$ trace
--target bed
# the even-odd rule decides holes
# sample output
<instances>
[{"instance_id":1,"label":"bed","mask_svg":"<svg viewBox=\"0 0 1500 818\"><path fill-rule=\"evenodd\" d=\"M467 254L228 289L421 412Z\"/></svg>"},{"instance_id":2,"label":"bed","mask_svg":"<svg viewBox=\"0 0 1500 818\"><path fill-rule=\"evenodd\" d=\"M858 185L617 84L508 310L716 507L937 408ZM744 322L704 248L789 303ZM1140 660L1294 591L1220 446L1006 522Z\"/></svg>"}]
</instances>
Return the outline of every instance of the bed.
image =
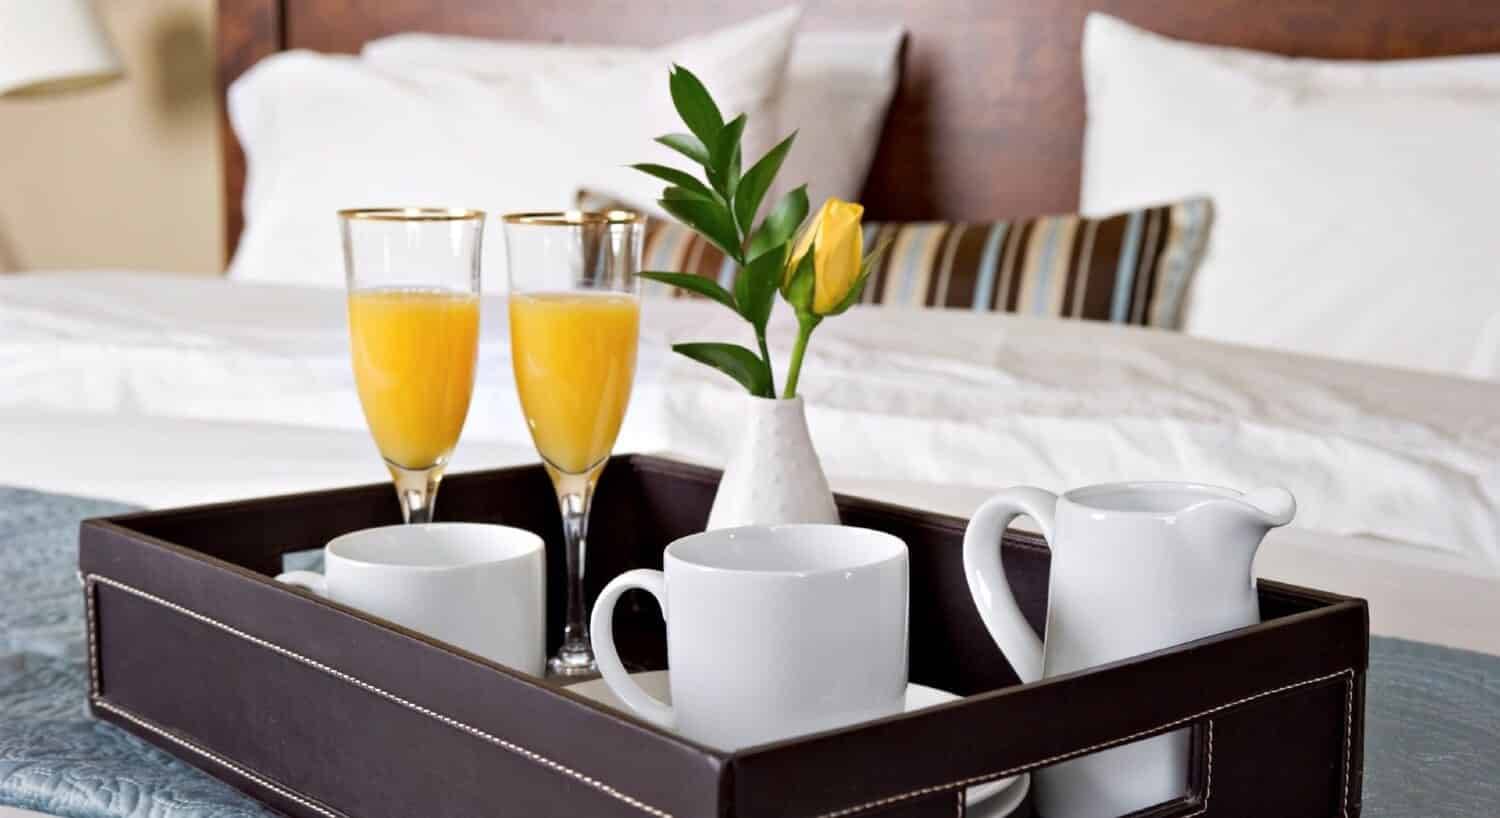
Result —
<instances>
[{"instance_id":1,"label":"bed","mask_svg":"<svg viewBox=\"0 0 1500 818\"><path fill-rule=\"evenodd\" d=\"M1237 485L1284 482L1303 500L1298 526L1261 554L1261 573L1370 596L1376 631L1500 652L1500 641L1482 624L1500 608L1493 594L1443 592L1500 581L1500 384L1239 348L1138 328L945 311L874 308L829 325L814 348L808 393L814 434L836 488L967 514L993 487L1022 482L1052 487L1134 477L1197 479ZM342 299L337 292L111 271L27 275L0 279L0 364L10 384L0 403L10 433L0 458L0 482L159 506L382 479L381 466L366 442L346 360ZM1414 14L1398 3L999 3L942 7L888 0L876 3L822 2L805 9L804 28L835 28L869 20L899 20L907 27L901 77L861 199L876 219L977 219L1077 208L1084 109L1078 55L1085 14L1098 7L1177 37L1304 56L1379 59L1500 51L1500 31L1484 25L1485 10L1462 2L1430 3ZM221 4L218 32L221 92L256 61L289 48L355 53L367 40L408 30L552 41L646 44L776 6L765 1L726 11L702 3L669 3L648 16L636 6L521 4L500 13L486 2L389 3L357 0L249 0ZM641 374L619 449L663 451L714 464L724 458L730 383L668 354L671 341L733 334L735 328L703 304L664 299L648 307ZM502 309L486 313L480 380L455 469L489 467L531 459L509 377ZM243 229L244 154L228 126L224 128L225 247L232 253ZM773 325L773 347L789 345L787 315Z\"/></svg>"},{"instance_id":2,"label":"bed","mask_svg":"<svg viewBox=\"0 0 1500 818\"><path fill-rule=\"evenodd\" d=\"M1282 481L1303 500L1298 525L1261 552L1260 573L1371 597L1375 632L1500 652L1492 627L1500 595L1479 592L1500 580L1500 388L1497 384L1257 351L1142 329L1005 316L881 308L861 310L821 331L807 388L814 434L836 488L963 514L999 485L1030 482L1052 488L1126 477L1189 478L1241 486ZM341 298L336 292L104 271L0 279L0 362L10 387L0 400L9 435L0 457L0 482L159 506L383 479L350 384ZM810 30L897 19L907 27L902 74L861 199L877 219L977 219L1077 208L1084 104L1078 56L1086 12L1100 8L1173 36L1301 56L1382 59L1500 51L1500 34L1475 4L1435 1L1415 12L1399 2L1023 3L826 2L808 5L803 25ZM476 1L244 0L220 4L218 64L221 93L257 60L292 48L351 53L373 38L411 30L556 42L653 43L777 6L768 0L722 9L709 4L667 2L652 13L621 3L505 5ZM648 307L641 374L619 449L664 451L715 464L726 455L730 383L668 354L671 341L733 334L735 328L704 304L665 300ZM480 468L531 459L509 377L502 310L487 307L480 382L454 468ZM246 166L232 129L224 127L225 248L232 252L241 234ZM790 342L784 313L771 333L779 355Z\"/></svg>"},{"instance_id":3,"label":"bed","mask_svg":"<svg viewBox=\"0 0 1500 818\"><path fill-rule=\"evenodd\" d=\"M1261 572L1372 597L1376 631L1500 652L1500 641L1481 624L1500 607L1495 594L1450 594L1440 589L1500 581L1500 384L1217 345L1169 332L1008 316L882 308L862 310L822 331L811 365L820 373L808 384L812 428L835 484L843 489L965 514L993 487L1028 482L1053 488L1126 477L1191 478L1242 486L1282 481L1304 501L1298 528L1262 554ZM0 280L0 366L8 377L0 408L10 432L0 454L0 482L161 506L383 478L350 385L340 296L335 292L111 271L19 275ZM1174 36L1301 56L1384 59L1500 51L1500 34L1479 5L1445 0L1413 10L1398 2L1023 3L828 2L806 8L805 28L835 28L869 20L900 20L907 28L901 77L861 199L876 219L970 219L1075 209L1078 199L1084 106L1078 55L1086 12L1100 8ZM622 3L496 5L477 1L245 0L220 4L218 63L221 92L258 60L290 48L355 53L367 40L408 30L552 41L649 44L776 6L767 0L724 10L708 4L667 2L651 14ZM725 456L729 384L668 354L670 342L735 332L711 307L667 299L648 308L641 376L620 449L665 451L714 464ZM501 309L487 310L482 375L455 469L486 467L531 459L508 374ZM232 129L223 128L226 249L232 252L242 232L246 166ZM773 346L788 346L787 316L773 327ZM1430 576L1422 590L1409 590L1413 575Z\"/></svg>"}]
</instances>

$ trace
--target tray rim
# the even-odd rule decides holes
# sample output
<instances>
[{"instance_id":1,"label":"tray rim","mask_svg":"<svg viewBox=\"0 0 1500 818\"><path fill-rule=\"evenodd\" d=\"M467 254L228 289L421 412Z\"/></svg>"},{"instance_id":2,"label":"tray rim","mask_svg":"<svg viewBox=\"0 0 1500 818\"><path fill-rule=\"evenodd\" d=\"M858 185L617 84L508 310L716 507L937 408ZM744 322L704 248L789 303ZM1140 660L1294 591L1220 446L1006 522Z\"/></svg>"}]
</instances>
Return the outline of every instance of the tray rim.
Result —
<instances>
[{"instance_id":1,"label":"tray rim","mask_svg":"<svg viewBox=\"0 0 1500 818\"><path fill-rule=\"evenodd\" d=\"M653 736L716 759L722 765L721 786L733 801L732 779L739 762L763 758L783 749L815 741L839 741L866 730L919 719L977 703L998 702L1021 691L1069 682L1082 677L1241 638L1248 634L1358 612L1364 623L1364 646L1357 666L1271 690L1065 756L1080 754L1176 729L1267 696L1348 676L1347 708L1352 707L1354 683L1368 667L1368 612L1366 600L1271 580L1258 580L1260 594L1316 603L1318 607L1100 666L1027 684L1011 685L977 693L938 707L732 751L718 750L661 729L625 711L599 705L549 681L518 672L383 619L281 583L262 574L198 550L141 531L130 524L145 519L186 520L242 508L295 502L302 507L332 503L362 493L389 488L381 482L360 485L114 515L85 519L79 531L95 530L175 554L299 597L473 663L592 710L604 717L630 723ZM959 534L965 526L964 519L841 493L840 506ZM716 469L650 454L617 455L635 470L696 478L715 477ZM826 815L830 816L850 814L903 800L982 782L971 778L897 797L882 799ZM90 603L90 668L96 668L92 600L97 582L125 586L118 579L81 573ZM454 474L452 480L493 478L498 473L534 470L535 463ZM1006 546L1046 551L1046 546L1037 534L1011 531ZM123 710L98 689L97 677L91 674L90 705L110 710ZM1064 758L1052 758L985 776L985 780L1034 769ZM1351 777L1351 757L1346 749L1344 780L1346 808ZM209 757L239 775L245 773ZM116 712L115 716L131 719L132 714ZM1346 739L1353 733L1346 720Z\"/></svg>"}]
</instances>

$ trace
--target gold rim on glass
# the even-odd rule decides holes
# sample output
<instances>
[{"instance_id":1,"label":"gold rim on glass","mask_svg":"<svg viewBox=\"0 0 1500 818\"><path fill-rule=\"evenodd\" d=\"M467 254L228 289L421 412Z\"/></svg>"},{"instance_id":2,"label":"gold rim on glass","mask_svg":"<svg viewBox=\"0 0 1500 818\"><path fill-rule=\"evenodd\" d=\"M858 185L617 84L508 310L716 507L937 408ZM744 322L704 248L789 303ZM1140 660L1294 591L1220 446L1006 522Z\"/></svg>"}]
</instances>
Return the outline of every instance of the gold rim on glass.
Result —
<instances>
[{"instance_id":1,"label":"gold rim on glass","mask_svg":"<svg viewBox=\"0 0 1500 818\"><path fill-rule=\"evenodd\" d=\"M626 210L610 210L606 211L569 211L506 213L501 218L507 224L570 226L589 224L634 224L644 221L643 214Z\"/></svg>"},{"instance_id":2,"label":"gold rim on glass","mask_svg":"<svg viewBox=\"0 0 1500 818\"><path fill-rule=\"evenodd\" d=\"M458 208L406 207L376 207L374 208L360 208L342 209L337 212L340 218L351 220L398 221L459 221L482 220L487 216L483 210Z\"/></svg>"}]
</instances>

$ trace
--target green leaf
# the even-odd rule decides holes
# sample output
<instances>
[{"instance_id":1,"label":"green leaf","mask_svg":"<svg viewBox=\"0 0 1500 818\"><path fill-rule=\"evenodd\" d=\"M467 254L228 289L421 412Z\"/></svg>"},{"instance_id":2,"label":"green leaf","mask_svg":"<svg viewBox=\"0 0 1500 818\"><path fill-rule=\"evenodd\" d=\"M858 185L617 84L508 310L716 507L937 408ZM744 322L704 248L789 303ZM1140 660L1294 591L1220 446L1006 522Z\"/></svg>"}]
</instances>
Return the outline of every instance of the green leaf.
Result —
<instances>
[{"instance_id":1,"label":"green leaf","mask_svg":"<svg viewBox=\"0 0 1500 818\"><path fill-rule=\"evenodd\" d=\"M732 202L741 181L741 159L742 153L740 145L736 145L732 154L727 172L725 198L726 202ZM742 231L748 235L749 229L746 225Z\"/></svg>"},{"instance_id":2,"label":"green leaf","mask_svg":"<svg viewBox=\"0 0 1500 818\"><path fill-rule=\"evenodd\" d=\"M734 211L738 224L748 230L752 224L763 199L773 182L796 137L796 133L793 133L758 160L742 177L733 198Z\"/></svg>"},{"instance_id":3,"label":"green leaf","mask_svg":"<svg viewBox=\"0 0 1500 818\"><path fill-rule=\"evenodd\" d=\"M841 314L860 301L865 286L872 271L891 244L891 239L888 237L883 240L863 259L859 276L843 300L826 314L832 316Z\"/></svg>"},{"instance_id":4,"label":"green leaf","mask_svg":"<svg viewBox=\"0 0 1500 818\"><path fill-rule=\"evenodd\" d=\"M732 200L734 193L739 181L739 171L738 162L740 142L746 122L745 114L741 114L722 128L716 140L710 144L710 153L709 178L716 190L728 200Z\"/></svg>"},{"instance_id":5,"label":"green leaf","mask_svg":"<svg viewBox=\"0 0 1500 818\"><path fill-rule=\"evenodd\" d=\"M706 88L697 77L684 67L675 64L669 74L670 93L679 116L693 134L705 145L713 145L724 125L720 111Z\"/></svg>"},{"instance_id":6,"label":"green leaf","mask_svg":"<svg viewBox=\"0 0 1500 818\"><path fill-rule=\"evenodd\" d=\"M738 245L738 236L727 207L719 202L695 198L664 198L657 201L661 207L686 225L699 233L737 262L742 262L742 254Z\"/></svg>"},{"instance_id":7,"label":"green leaf","mask_svg":"<svg viewBox=\"0 0 1500 818\"><path fill-rule=\"evenodd\" d=\"M739 271L735 281L735 299L740 307L740 314L748 320L759 334L763 334L775 301L775 296L780 286L786 259L787 245L783 244L753 260Z\"/></svg>"},{"instance_id":8,"label":"green leaf","mask_svg":"<svg viewBox=\"0 0 1500 818\"><path fill-rule=\"evenodd\" d=\"M806 186L802 185L784 195L751 238L746 256L751 261L772 248L789 242L807 216L809 208Z\"/></svg>"},{"instance_id":9,"label":"green leaf","mask_svg":"<svg viewBox=\"0 0 1500 818\"><path fill-rule=\"evenodd\" d=\"M735 150L739 148L741 139L747 120L745 114L741 114L722 128L716 141L712 143L710 154L712 166L722 174L728 171Z\"/></svg>"},{"instance_id":10,"label":"green leaf","mask_svg":"<svg viewBox=\"0 0 1500 818\"><path fill-rule=\"evenodd\" d=\"M672 149L702 166L709 167L711 163L710 154L704 143L692 134L674 133L656 137L654 141Z\"/></svg>"},{"instance_id":11,"label":"green leaf","mask_svg":"<svg viewBox=\"0 0 1500 818\"><path fill-rule=\"evenodd\" d=\"M815 284L815 244L800 260L795 268L783 283L781 291L783 296L794 309L800 320L813 314L813 308Z\"/></svg>"},{"instance_id":12,"label":"green leaf","mask_svg":"<svg viewBox=\"0 0 1500 818\"><path fill-rule=\"evenodd\" d=\"M673 345L673 350L694 360L711 366L730 376L746 388L752 396L769 398L774 397L771 390L771 373L763 360L752 351L738 345L722 343L682 343Z\"/></svg>"},{"instance_id":13,"label":"green leaf","mask_svg":"<svg viewBox=\"0 0 1500 818\"><path fill-rule=\"evenodd\" d=\"M676 186L669 186L664 189L661 198L663 199L704 201L723 207L723 200L714 192L705 188L703 192Z\"/></svg>"},{"instance_id":14,"label":"green leaf","mask_svg":"<svg viewBox=\"0 0 1500 818\"><path fill-rule=\"evenodd\" d=\"M739 308L733 295L714 280L693 274L655 271L639 272L640 277L659 282L693 292L723 304L738 313Z\"/></svg>"},{"instance_id":15,"label":"green leaf","mask_svg":"<svg viewBox=\"0 0 1500 818\"><path fill-rule=\"evenodd\" d=\"M705 198L713 198L713 193L708 186L691 174L673 167L650 163L631 164L632 168L648 174L664 181L671 185L691 191L700 195Z\"/></svg>"}]
</instances>

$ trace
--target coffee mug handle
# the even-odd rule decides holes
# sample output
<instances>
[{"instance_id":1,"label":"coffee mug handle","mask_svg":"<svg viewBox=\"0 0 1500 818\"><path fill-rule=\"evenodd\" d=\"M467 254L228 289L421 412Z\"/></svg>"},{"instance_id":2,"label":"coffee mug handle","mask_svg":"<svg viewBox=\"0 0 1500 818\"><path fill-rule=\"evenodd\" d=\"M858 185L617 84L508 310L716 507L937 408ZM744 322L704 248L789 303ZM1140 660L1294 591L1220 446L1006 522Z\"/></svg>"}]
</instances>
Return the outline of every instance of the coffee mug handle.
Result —
<instances>
[{"instance_id":1,"label":"coffee mug handle","mask_svg":"<svg viewBox=\"0 0 1500 818\"><path fill-rule=\"evenodd\" d=\"M965 532L963 546L963 565L971 595L992 638L1024 684L1041 680L1043 669L1043 642L1032 629L1016 602L1003 568L1001 542L1005 530L1015 518L1024 514L1036 521L1050 548L1057 547L1053 536L1056 495L1038 488L1015 487L1000 492L984 503L972 518Z\"/></svg>"},{"instance_id":2,"label":"coffee mug handle","mask_svg":"<svg viewBox=\"0 0 1500 818\"><path fill-rule=\"evenodd\" d=\"M618 576L606 585L594 604L590 625L596 661L602 678L615 695L645 720L669 729L676 722L673 708L648 694L632 679L619 658L612 629L614 608L619 598L628 590L639 588L652 594L661 606L663 617L667 617L667 602L663 572L646 569L634 569Z\"/></svg>"},{"instance_id":3,"label":"coffee mug handle","mask_svg":"<svg viewBox=\"0 0 1500 818\"><path fill-rule=\"evenodd\" d=\"M316 572L300 570L281 573L276 577L276 581L308 590L320 596L327 596L327 582L325 576Z\"/></svg>"}]
</instances>

